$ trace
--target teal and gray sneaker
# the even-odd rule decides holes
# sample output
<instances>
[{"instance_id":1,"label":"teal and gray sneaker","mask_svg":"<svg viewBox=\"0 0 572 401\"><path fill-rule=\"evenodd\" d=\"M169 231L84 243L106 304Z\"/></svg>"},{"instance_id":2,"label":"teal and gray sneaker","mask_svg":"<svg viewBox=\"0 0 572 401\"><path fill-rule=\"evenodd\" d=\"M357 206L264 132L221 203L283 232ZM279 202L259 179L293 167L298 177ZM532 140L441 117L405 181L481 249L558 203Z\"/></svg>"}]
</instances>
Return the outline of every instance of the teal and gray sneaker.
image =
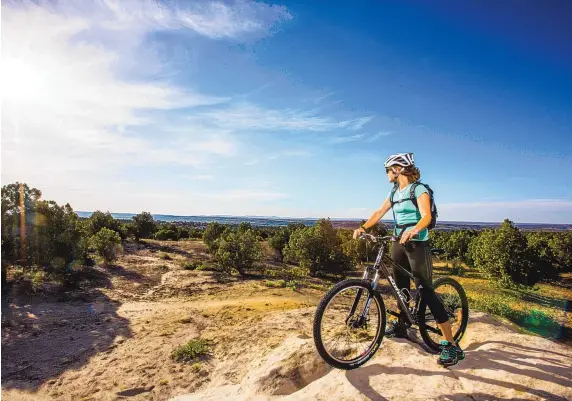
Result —
<instances>
[{"instance_id":1,"label":"teal and gray sneaker","mask_svg":"<svg viewBox=\"0 0 572 401\"><path fill-rule=\"evenodd\" d=\"M439 365L441 365L445 367L454 365L458 363L458 361L465 359L465 355L463 350L457 345L455 345L445 340L441 340L441 354L437 361Z\"/></svg>"}]
</instances>

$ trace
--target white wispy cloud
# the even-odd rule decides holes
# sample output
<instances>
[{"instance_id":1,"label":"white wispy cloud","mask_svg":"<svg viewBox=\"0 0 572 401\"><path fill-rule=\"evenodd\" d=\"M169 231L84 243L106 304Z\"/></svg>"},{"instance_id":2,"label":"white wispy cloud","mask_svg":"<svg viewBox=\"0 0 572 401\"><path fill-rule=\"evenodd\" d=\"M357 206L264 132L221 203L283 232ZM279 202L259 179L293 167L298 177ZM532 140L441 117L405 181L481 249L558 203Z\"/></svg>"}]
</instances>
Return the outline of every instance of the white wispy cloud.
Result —
<instances>
[{"instance_id":1,"label":"white wispy cloud","mask_svg":"<svg viewBox=\"0 0 572 401\"><path fill-rule=\"evenodd\" d=\"M171 3L167 3L154 0L100 0L75 2L71 1L62 1L55 3L43 1L39 3L43 8L65 13L72 16L83 16L89 13L91 21L96 23L99 27L117 32L141 33L155 31L182 29L191 30L199 34L212 39L230 38L235 39L254 34L258 36L263 36L270 33L270 29L278 23L293 19L286 7L245 0L240 0L232 2L218 1L195 1Z\"/></svg>"},{"instance_id":2,"label":"white wispy cloud","mask_svg":"<svg viewBox=\"0 0 572 401\"><path fill-rule=\"evenodd\" d=\"M347 143L362 140L366 142L371 143L377 140L382 137L387 136L392 134L389 132L380 132L371 136L367 136L367 134L363 133L338 137L334 138L331 142L335 144Z\"/></svg>"},{"instance_id":3,"label":"white wispy cloud","mask_svg":"<svg viewBox=\"0 0 572 401\"><path fill-rule=\"evenodd\" d=\"M373 118L373 116L368 116L366 117L362 117L358 118L351 124L350 129L353 130L360 130L365 125L370 122Z\"/></svg>"},{"instance_id":4,"label":"white wispy cloud","mask_svg":"<svg viewBox=\"0 0 572 401\"><path fill-rule=\"evenodd\" d=\"M261 32L266 32L276 23L281 21L290 20L292 16L285 7L276 5L270 5L262 3L250 1L237 1L232 7L221 2L216 2L204 4L199 6L195 5L191 10L178 14L176 19L184 26L191 28L201 34L212 38L233 37L246 33Z\"/></svg>"},{"instance_id":5,"label":"white wispy cloud","mask_svg":"<svg viewBox=\"0 0 572 401\"><path fill-rule=\"evenodd\" d=\"M354 134L356 135L345 136L333 138L331 142L335 144L347 143L359 140L365 136L365 134Z\"/></svg>"},{"instance_id":6,"label":"white wispy cloud","mask_svg":"<svg viewBox=\"0 0 572 401\"><path fill-rule=\"evenodd\" d=\"M381 131L373 135L365 140L368 142L373 142L379 139L380 138L387 136L392 135L392 132L385 131Z\"/></svg>"},{"instance_id":7,"label":"white wispy cloud","mask_svg":"<svg viewBox=\"0 0 572 401\"><path fill-rule=\"evenodd\" d=\"M347 127L351 124L356 124L354 119L338 121L328 116L320 116L311 111L291 109L282 109L278 110L265 108L249 103L241 103L221 108L212 108L188 117L189 120L202 122L206 124L209 123L221 128L233 130L259 130L272 131L279 130L302 131L329 131L334 129Z\"/></svg>"}]
</instances>

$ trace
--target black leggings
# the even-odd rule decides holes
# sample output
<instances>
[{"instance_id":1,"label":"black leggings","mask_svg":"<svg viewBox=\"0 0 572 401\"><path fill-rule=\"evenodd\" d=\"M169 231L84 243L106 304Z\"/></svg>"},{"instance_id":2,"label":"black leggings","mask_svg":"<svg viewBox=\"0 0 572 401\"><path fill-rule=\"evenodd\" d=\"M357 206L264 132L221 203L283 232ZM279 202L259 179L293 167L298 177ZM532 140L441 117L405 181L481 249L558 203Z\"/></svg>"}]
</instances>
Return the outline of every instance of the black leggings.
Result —
<instances>
[{"instance_id":1,"label":"black leggings","mask_svg":"<svg viewBox=\"0 0 572 401\"><path fill-rule=\"evenodd\" d=\"M437 323L443 323L448 321L448 317L444 307L436 295L432 283L432 258L430 250L429 241L408 241L404 246L396 241L392 243L391 257L393 261L409 271L413 274L416 287L426 301ZM398 288L410 290L410 277L394 267L393 271Z\"/></svg>"}]
</instances>

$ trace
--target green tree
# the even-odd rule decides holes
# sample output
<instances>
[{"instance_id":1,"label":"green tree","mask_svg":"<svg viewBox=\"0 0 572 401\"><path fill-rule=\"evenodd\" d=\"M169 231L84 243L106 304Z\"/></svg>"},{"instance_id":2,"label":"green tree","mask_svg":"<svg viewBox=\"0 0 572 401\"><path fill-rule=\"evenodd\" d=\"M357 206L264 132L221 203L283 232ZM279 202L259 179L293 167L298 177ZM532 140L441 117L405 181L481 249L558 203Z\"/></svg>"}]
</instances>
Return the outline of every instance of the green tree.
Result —
<instances>
[{"instance_id":1,"label":"green tree","mask_svg":"<svg viewBox=\"0 0 572 401\"><path fill-rule=\"evenodd\" d=\"M530 259L530 253L527 248L526 238L510 220L506 218L499 229L488 229L483 231L471 244L471 257L474 261L476 267L484 273L491 279L496 281L502 286L510 286L513 282L525 284L533 284L536 277L532 273L533 267Z\"/></svg>"},{"instance_id":2,"label":"green tree","mask_svg":"<svg viewBox=\"0 0 572 401\"><path fill-rule=\"evenodd\" d=\"M99 232L92 236L89 240L90 247L95 248L96 252L103 260L105 265L108 265L116 260L122 250L121 239L118 233L107 228L102 228Z\"/></svg>"},{"instance_id":3,"label":"green tree","mask_svg":"<svg viewBox=\"0 0 572 401\"><path fill-rule=\"evenodd\" d=\"M180 240L183 239L187 239L191 238L191 231L194 229L185 227L179 227L178 239Z\"/></svg>"},{"instance_id":4,"label":"green tree","mask_svg":"<svg viewBox=\"0 0 572 401\"><path fill-rule=\"evenodd\" d=\"M549 245L552 236L550 233L536 232L525 233L529 254L529 261L533 264L531 273L537 277L532 281L537 281L543 279L555 279L558 275L557 262L553 250Z\"/></svg>"},{"instance_id":5,"label":"green tree","mask_svg":"<svg viewBox=\"0 0 572 401\"><path fill-rule=\"evenodd\" d=\"M227 228L226 226L217 222L212 222L208 224L203 233L203 240L206 245L211 253L215 254L218 247L217 240L221 237Z\"/></svg>"},{"instance_id":6,"label":"green tree","mask_svg":"<svg viewBox=\"0 0 572 401\"><path fill-rule=\"evenodd\" d=\"M340 240L343 253L355 263L362 262L373 262L376 258L381 244L359 239L353 239L353 230L343 229L337 229ZM381 223L379 223L368 230L368 234L376 236L384 236L388 235L388 229ZM367 220L362 220L360 226L364 224Z\"/></svg>"},{"instance_id":7,"label":"green tree","mask_svg":"<svg viewBox=\"0 0 572 401\"><path fill-rule=\"evenodd\" d=\"M177 241L182 238L188 238L188 230L184 227L179 226L175 223L171 222L172 223L161 223L157 224L156 231L152 237L157 240L168 241Z\"/></svg>"},{"instance_id":8,"label":"green tree","mask_svg":"<svg viewBox=\"0 0 572 401\"><path fill-rule=\"evenodd\" d=\"M36 225L35 230L37 242L33 256L34 262L39 265L58 269L64 267L68 268L71 262L78 260L84 260L87 255L87 245L86 236L79 218L68 203L62 207L53 201L36 201Z\"/></svg>"},{"instance_id":9,"label":"green tree","mask_svg":"<svg viewBox=\"0 0 572 401\"><path fill-rule=\"evenodd\" d=\"M189 238L196 239L202 239L203 237L203 231L200 229L195 227L191 227L190 229L189 227Z\"/></svg>"},{"instance_id":10,"label":"green tree","mask_svg":"<svg viewBox=\"0 0 572 401\"><path fill-rule=\"evenodd\" d=\"M560 271L565 272L572 272L572 232L560 232L555 234L548 240L548 244L551 250Z\"/></svg>"},{"instance_id":11,"label":"green tree","mask_svg":"<svg viewBox=\"0 0 572 401\"><path fill-rule=\"evenodd\" d=\"M241 275L245 275L247 269L254 267L256 263L262 259L263 251L257 235L253 230L247 230L245 231L231 232L227 230L226 235L220 237L216 240L217 244L215 258L221 271L231 274L233 269L237 270Z\"/></svg>"},{"instance_id":12,"label":"green tree","mask_svg":"<svg viewBox=\"0 0 572 401\"><path fill-rule=\"evenodd\" d=\"M137 241L144 238L151 238L157 229L157 225L152 215L148 212L143 212L138 214L132 218L132 222L130 228L132 233Z\"/></svg>"},{"instance_id":13,"label":"green tree","mask_svg":"<svg viewBox=\"0 0 572 401\"><path fill-rule=\"evenodd\" d=\"M122 239L126 239L127 233L123 226L118 220L114 219L109 211L105 213L98 210L93 213L87 220L87 225L90 237L98 232L103 228L107 228L114 231L118 233Z\"/></svg>"},{"instance_id":14,"label":"green tree","mask_svg":"<svg viewBox=\"0 0 572 401\"><path fill-rule=\"evenodd\" d=\"M298 230L301 230L307 228L307 227L304 223L300 222L292 222L287 225L288 232L291 233L292 233Z\"/></svg>"},{"instance_id":15,"label":"green tree","mask_svg":"<svg viewBox=\"0 0 572 401\"><path fill-rule=\"evenodd\" d=\"M36 212L35 208L36 202L40 200L41 196L41 191L35 188L31 188L25 183L16 182L2 187L1 191L2 235L2 244L1 249L3 261L8 261L12 263L18 262L23 265L29 265L33 263L31 255L34 253L34 249L37 245L37 238L35 238L35 234Z\"/></svg>"},{"instance_id":16,"label":"green tree","mask_svg":"<svg viewBox=\"0 0 572 401\"><path fill-rule=\"evenodd\" d=\"M288 244L284 249L284 256L285 260L298 263L304 268L309 269L310 275L314 276L320 271L331 273L342 273L352 268L352 260L344 254L341 245L341 240L332 225L330 219L320 219L314 226L296 230L291 235Z\"/></svg>"},{"instance_id":17,"label":"green tree","mask_svg":"<svg viewBox=\"0 0 572 401\"><path fill-rule=\"evenodd\" d=\"M290 223L285 227L280 227L274 231L273 235L269 238L269 244L272 248L278 252L281 260L284 260L284 250L290 239L290 236L296 231L305 229L307 227L302 223L298 222L296 223Z\"/></svg>"},{"instance_id":18,"label":"green tree","mask_svg":"<svg viewBox=\"0 0 572 401\"><path fill-rule=\"evenodd\" d=\"M430 235L431 239L432 246L436 248L441 248L445 250L449 249L449 240L452 234L452 231L437 230L433 230Z\"/></svg>"},{"instance_id":19,"label":"green tree","mask_svg":"<svg viewBox=\"0 0 572 401\"><path fill-rule=\"evenodd\" d=\"M244 221L245 222L241 222L238 227L238 232L245 232L249 230L253 230L251 223Z\"/></svg>"},{"instance_id":20,"label":"green tree","mask_svg":"<svg viewBox=\"0 0 572 401\"><path fill-rule=\"evenodd\" d=\"M450 257L457 258L466 263L470 263L470 257L468 252L470 244L474 238L478 236L478 231L474 230L456 230L451 232L447 239L445 249Z\"/></svg>"},{"instance_id":21,"label":"green tree","mask_svg":"<svg viewBox=\"0 0 572 401\"><path fill-rule=\"evenodd\" d=\"M28 266L35 265L57 272L64 272L64 268L71 268L71 262L85 257L87 253L87 243L82 223L69 204L60 207L56 202L41 200L41 191L30 187L24 183L14 183L2 187L2 258L3 262L17 263Z\"/></svg>"},{"instance_id":22,"label":"green tree","mask_svg":"<svg viewBox=\"0 0 572 401\"><path fill-rule=\"evenodd\" d=\"M286 227L280 227L269 240L269 244L273 249L277 251L281 261L284 257L283 253L284 249L288 243L290 238L290 230Z\"/></svg>"}]
</instances>

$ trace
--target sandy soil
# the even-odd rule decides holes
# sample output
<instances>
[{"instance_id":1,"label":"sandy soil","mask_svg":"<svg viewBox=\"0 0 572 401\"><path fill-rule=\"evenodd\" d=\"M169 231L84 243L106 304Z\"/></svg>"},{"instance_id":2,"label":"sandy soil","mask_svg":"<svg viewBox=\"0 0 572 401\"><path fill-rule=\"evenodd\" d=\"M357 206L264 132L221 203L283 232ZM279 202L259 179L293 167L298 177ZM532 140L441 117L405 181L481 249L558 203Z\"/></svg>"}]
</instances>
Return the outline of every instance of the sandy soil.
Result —
<instances>
[{"instance_id":1,"label":"sandy soil","mask_svg":"<svg viewBox=\"0 0 572 401\"><path fill-rule=\"evenodd\" d=\"M186 400L259 400L282 399L311 400L368 400L431 399L442 400L539 399L572 399L571 381L572 351L570 347L538 337L521 334L511 325L480 313L473 313L467 335L462 344L467 351L467 359L457 366L445 369L435 363L436 356L428 353L412 331L410 340L385 339L375 357L362 368L349 372L331 369L317 355L311 338L313 311L322 292L308 289L296 291L266 287L261 280L235 278L223 280L208 272L183 270L184 261L209 259L200 242L181 242L175 246L160 242L144 247L131 246L115 267L97 270L101 276L100 285L58 300L49 297L31 298L14 290L3 310L2 343L2 400ZM179 363L172 360L171 353L176 347L196 338L208 340L210 352L192 363Z\"/></svg>"}]
</instances>

